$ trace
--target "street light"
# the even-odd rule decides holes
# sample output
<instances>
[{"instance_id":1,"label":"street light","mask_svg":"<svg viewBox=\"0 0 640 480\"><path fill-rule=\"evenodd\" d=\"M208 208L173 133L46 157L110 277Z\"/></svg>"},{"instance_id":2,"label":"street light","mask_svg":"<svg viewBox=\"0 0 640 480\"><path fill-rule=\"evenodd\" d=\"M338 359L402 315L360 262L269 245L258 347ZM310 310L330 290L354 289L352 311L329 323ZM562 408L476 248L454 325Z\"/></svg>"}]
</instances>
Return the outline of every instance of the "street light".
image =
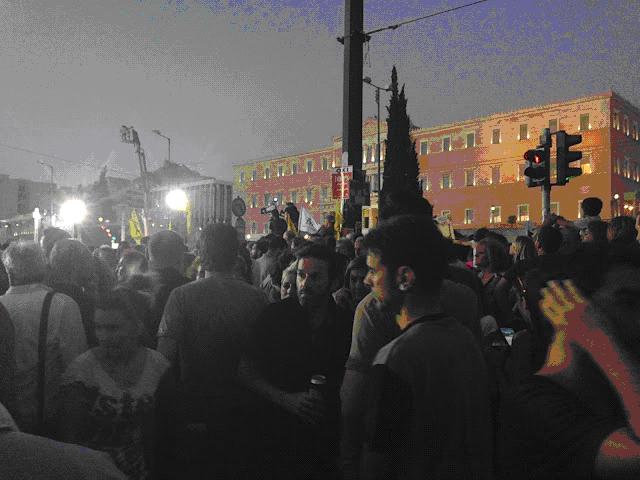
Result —
<instances>
[{"instance_id":1,"label":"street light","mask_svg":"<svg viewBox=\"0 0 640 480\"><path fill-rule=\"evenodd\" d=\"M73 229L74 237L77 238L77 224L83 221L87 214L86 204L81 199L70 199L63 203L60 208L60 215L65 223L73 225Z\"/></svg>"},{"instance_id":2,"label":"street light","mask_svg":"<svg viewBox=\"0 0 640 480\"><path fill-rule=\"evenodd\" d=\"M377 166L377 183L378 205L380 208L381 175L380 156L381 151L380 132L380 91L383 90L388 92L392 90L389 86L385 87L380 87L372 83L371 77L364 77L363 82L367 84L376 89L376 96L375 96L377 107L377 150L376 154Z\"/></svg>"},{"instance_id":3,"label":"street light","mask_svg":"<svg viewBox=\"0 0 640 480\"><path fill-rule=\"evenodd\" d=\"M165 201L166 205L172 210L179 211L186 211L188 202L188 199L186 194L183 190L179 189L175 189L168 192Z\"/></svg>"},{"instance_id":4,"label":"street light","mask_svg":"<svg viewBox=\"0 0 640 480\"><path fill-rule=\"evenodd\" d=\"M171 162L171 139L168 137L164 135L158 130L156 129L157 130L152 130L152 132L164 138L168 141L168 161Z\"/></svg>"}]
</instances>

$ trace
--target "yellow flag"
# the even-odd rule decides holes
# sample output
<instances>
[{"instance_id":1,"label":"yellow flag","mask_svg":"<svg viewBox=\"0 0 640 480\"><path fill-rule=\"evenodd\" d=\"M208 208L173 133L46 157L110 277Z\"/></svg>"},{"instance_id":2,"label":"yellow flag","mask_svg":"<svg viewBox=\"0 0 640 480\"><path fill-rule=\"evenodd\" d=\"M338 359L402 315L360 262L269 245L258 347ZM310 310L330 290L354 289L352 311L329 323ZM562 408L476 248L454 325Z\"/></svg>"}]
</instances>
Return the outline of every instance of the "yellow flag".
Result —
<instances>
[{"instance_id":1,"label":"yellow flag","mask_svg":"<svg viewBox=\"0 0 640 480\"><path fill-rule=\"evenodd\" d=\"M191 202L187 201L185 212L186 218L186 226L187 234L191 234L192 228L192 211Z\"/></svg>"},{"instance_id":2,"label":"yellow flag","mask_svg":"<svg viewBox=\"0 0 640 480\"><path fill-rule=\"evenodd\" d=\"M341 230L342 224L342 201L337 199L336 203L335 216L335 222L334 226L335 230L335 237L337 241L340 237Z\"/></svg>"},{"instance_id":3,"label":"yellow flag","mask_svg":"<svg viewBox=\"0 0 640 480\"><path fill-rule=\"evenodd\" d=\"M290 215L286 214L287 225L287 229L293 232L297 235L298 233L297 227L294 225Z\"/></svg>"},{"instance_id":4,"label":"yellow flag","mask_svg":"<svg viewBox=\"0 0 640 480\"><path fill-rule=\"evenodd\" d=\"M141 240L143 237L142 230L140 224L140 222L135 209L132 209L131 214L129 220L129 233L131 237L136 243L136 244L140 244Z\"/></svg>"}]
</instances>

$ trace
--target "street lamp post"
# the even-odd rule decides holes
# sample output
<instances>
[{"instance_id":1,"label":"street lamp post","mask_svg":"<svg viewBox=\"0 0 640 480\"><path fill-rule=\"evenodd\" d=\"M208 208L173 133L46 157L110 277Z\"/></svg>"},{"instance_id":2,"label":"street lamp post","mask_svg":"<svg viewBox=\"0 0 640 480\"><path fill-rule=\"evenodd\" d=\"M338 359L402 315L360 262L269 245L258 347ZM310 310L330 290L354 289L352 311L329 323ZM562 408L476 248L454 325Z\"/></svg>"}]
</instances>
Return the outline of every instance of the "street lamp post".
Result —
<instances>
[{"instance_id":1,"label":"street lamp post","mask_svg":"<svg viewBox=\"0 0 640 480\"><path fill-rule=\"evenodd\" d=\"M171 162L171 139L168 137L164 135L158 130L156 129L157 130L152 130L152 132L164 138L168 141L168 161Z\"/></svg>"},{"instance_id":2,"label":"street lamp post","mask_svg":"<svg viewBox=\"0 0 640 480\"><path fill-rule=\"evenodd\" d=\"M376 94L375 98L377 106L377 149L376 153L377 167L377 183L378 205L379 205L381 186L381 168L380 163L381 151L380 128L380 91L383 90L388 92L392 90L388 87L380 87L372 83L371 77L364 77L362 82L366 83L376 89Z\"/></svg>"}]
</instances>

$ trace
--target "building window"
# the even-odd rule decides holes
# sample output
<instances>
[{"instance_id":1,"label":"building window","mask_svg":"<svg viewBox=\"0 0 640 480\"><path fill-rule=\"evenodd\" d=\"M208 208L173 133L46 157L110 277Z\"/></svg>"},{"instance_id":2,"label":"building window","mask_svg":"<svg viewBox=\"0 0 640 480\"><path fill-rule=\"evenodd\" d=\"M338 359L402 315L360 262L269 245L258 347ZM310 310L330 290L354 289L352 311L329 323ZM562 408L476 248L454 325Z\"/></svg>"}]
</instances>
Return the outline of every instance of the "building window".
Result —
<instances>
[{"instance_id":1,"label":"building window","mask_svg":"<svg viewBox=\"0 0 640 480\"><path fill-rule=\"evenodd\" d=\"M526 124L521 124L520 123L518 140L525 140L529 138L528 125Z\"/></svg>"},{"instance_id":2,"label":"building window","mask_svg":"<svg viewBox=\"0 0 640 480\"><path fill-rule=\"evenodd\" d=\"M326 202L328 198L328 187L324 186L321 189L322 202Z\"/></svg>"},{"instance_id":3,"label":"building window","mask_svg":"<svg viewBox=\"0 0 640 480\"><path fill-rule=\"evenodd\" d=\"M617 158L614 164L614 173L617 174L621 174L622 170L622 163L620 159L618 158Z\"/></svg>"},{"instance_id":4,"label":"building window","mask_svg":"<svg viewBox=\"0 0 640 480\"><path fill-rule=\"evenodd\" d=\"M297 191L291 191L290 194L290 198L292 203L296 204L297 202Z\"/></svg>"},{"instance_id":5,"label":"building window","mask_svg":"<svg viewBox=\"0 0 640 480\"><path fill-rule=\"evenodd\" d=\"M501 142L501 134L500 129L493 129L492 132L492 144L500 144Z\"/></svg>"},{"instance_id":6,"label":"building window","mask_svg":"<svg viewBox=\"0 0 640 480\"><path fill-rule=\"evenodd\" d=\"M239 177L239 182L240 184L244 183L245 179L245 175L244 171L241 171Z\"/></svg>"},{"instance_id":7,"label":"building window","mask_svg":"<svg viewBox=\"0 0 640 480\"><path fill-rule=\"evenodd\" d=\"M281 164L280 166L278 166L277 174L279 177L284 176L284 168Z\"/></svg>"},{"instance_id":8,"label":"building window","mask_svg":"<svg viewBox=\"0 0 640 480\"><path fill-rule=\"evenodd\" d=\"M583 174L591 174L593 170L592 163L592 156L591 152L583 152L583 156L580 162L580 166L582 169Z\"/></svg>"},{"instance_id":9,"label":"building window","mask_svg":"<svg viewBox=\"0 0 640 480\"><path fill-rule=\"evenodd\" d=\"M491 184L499 184L500 182L500 167L501 166L497 165L491 167Z\"/></svg>"},{"instance_id":10,"label":"building window","mask_svg":"<svg viewBox=\"0 0 640 480\"><path fill-rule=\"evenodd\" d=\"M328 159L326 158L322 158L322 170L328 170Z\"/></svg>"},{"instance_id":11,"label":"building window","mask_svg":"<svg viewBox=\"0 0 640 480\"><path fill-rule=\"evenodd\" d=\"M427 175L426 174L423 178L422 185L423 183L423 191L429 191L431 190L431 186L430 177Z\"/></svg>"},{"instance_id":12,"label":"building window","mask_svg":"<svg viewBox=\"0 0 640 480\"><path fill-rule=\"evenodd\" d=\"M550 213L557 215L560 215L560 203L558 202L551 202L550 205Z\"/></svg>"},{"instance_id":13,"label":"building window","mask_svg":"<svg viewBox=\"0 0 640 480\"><path fill-rule=\"evenodd\" d=\"M381 147L380 158L382 161L385 157L385 154L387 146L387 140L384 140L382 145Z\"/></svg>"},{"instance_id":14,"label":"building window","mask_svg":"<svg viewBox=\"0 0 640 480\"><path fill-rule=\"evenodd\" d=\"M255 195L252 195L251 206L253 208L257 208L258 206L258 204L257 195L253 194Z\"/></svg>"},{"instance_id":15,"label":"building window","mask_svg":"<svg viewBox=\"0 0 640 480\"><path fill-rule=\"evenodd\" d=\"M450 151L451 149L451 137L444 137L442 140L442 151Z\"/></svg>"},{"instance_id":16,"label":"building window","mask_svg":"<svg viewBox=\"0 0 640 480\"><path fill-rule=\"evenodd\" d=\"M365 163L366 163L369 155L369 147L370 146L366 145L364 146L363 147L363 158L362 162Z\"/></svg>"},{"instance_id":17,"label":"building window","mask_svg":"<svg viewBox=\"0 0 640 480\"><path fill-rule=\"evenodd\" d=\"M620 115L618 111L614 111L613 113L612 126L614 129L619 130L620 128Z\"/></svg>"},{"instance_id":18,"label":"building window","mask_svg":"<svg viewBox=\"0 0 640 480\"><path fill-rule=\"evenodd\" d=\"M628 158L625 158L624 162L623 163L623 176L626 178L630 178L630 162Z\"/></svg>"},{"instance_id":19,"label":"building window","mask_svg":"<svg viewBox=\"0 0 640 480\"><path fill-rule=\"evenodd\" d=\"M257 170L254 169L252 172L252 181L255 181L257 178Z\"/></svg>"},{"instance_id":20,"label":"building window","mask_svg":"<svg viewBox=\"0 0 640 480\"><path fill-rule=\"evenodd\" d=\"M476 184L476 172L475 168L471 168L473 169L465 169L465 186L475 186Z\"/></svg>"},{"instance_id":21,"label":"building window","mask_svg":"<svg viewBox=\"0 0 640 480\"><path fill-rule=\"evenodd\" d=\"M448 189L452 188L452 183L451 172L447 172L442 174L441 181L441 189Z\"/></svg>"},{"instance_id":22,"label":"building window","mask_svg":"<svg viewBox=\"0 0 640 480\"><path fill-rule=\"evenodd\" d=\"M298 165L297 161L293 161L291 165L291 174L294 175L298 173Z\"/></svg>"},{"instance_id":23,"label":"building window","mask_svg":"<svg viewBox=\"0 0 640 480\"><path fill-rule=\"evenodd\" d=\"M473 133L468 133L466 136L466 148L470 148L475 146L475 134Z\"/></svg>"},{"instance_id":24,"label":"building window","mask_svg":"<svg viewBox=\"0 0 640 480\"><path fill-rule=\"evenodd\" d=\"M268 206L270 202L270 195L269 193L265 193L264 196L264 207Z\"/></svg>"},{"instance_id":25,"label":"building window","mask_svg":"<svg viewBox=\"0 0 640 480\"><path fill-rule=\"evenodd\" d=\"M257 232L257 226L256 222L252 222L251 227L251 232L252 234L256 234Z\"/></svg>"},{"instance_id":26,"label":"building window","mask_svg":"<svg viewBox=\"0 0 640 480\"><path fill-rule=\"evenodd\" d=\"M489 223L493 224L500 223L501 223L501 206L492 206L491 208L490 206L489 219Z\"/></svg>"},{"instance_id":27,"label":"building window","mask_svg":"<svg viewBox=\"0 0 640 480\"><path fill-rule=\"evenodd\" d=\"M637 122L633 122L632 131L632 138L637 141L638 139L639 141L638 126Z\"/></svg>"},{"instance_id":28,"label":"building window","mask_svg":"<svg viewBox=\"0 0 640 480\"><path fill-rule=\"evenodd\" d=\"M517 206L518 210L518 217L517 215L518 222L525 222L529 221L529 205L527 204L520 204Z\"/></svg>"},{"instance_id":29,"label":"building window","mask_svg":"<svg viewBox=\"0 0 640 480\"><path fill-rule=\"evenodd\" d=\"M523 181L525 178L524 171L526 167L527 166L523 163L519 163L521 164L518 164L518 168L517 181Z\"/></svg>"},{"instance_id":30,"label":"building window","mask_svg":"<svg viewBox=\"0 0 640 480\"><path fill-rule=\"evenodd\" d=\"M424 140L420 142L420 155L427 155L429 152L429 145L428 140Z\"/></svg>"},{"instance_id":31,"label":"building window","mask_svg":"<svg viewBox=\"0 0 640 480\"><path fill-rule=\"evenodd\" d=\"M473 209L467 208L466 210L465 208L464 220L464 224L472 224L474 220L474 213Z\"/></svg>"},{"instance_id":32,"label":"building window","mask_svg":"<svg viewBox=\"0 0 640 480\"><path fill-rule=\"evenodd\" d=\"M630 134L629 123L629 119L627 115L624 116L623 125L623 129L624 133L628 136Z\"/></svg>"},{"instance_id":33,"label":"building window","mask_svg":"<svg viewBox=\"0 0 640 480\"><path fill-rule=\"evenodd\" d=\"M307 160L306 165L306 173L310 173L313 172L313 160L309 159L311 160Z\"/></svg>"},{"instance_id":34,"label":"building window","mask_svg":"<svg viewBox=\"0 0 640 480\"><path fill-rule=\"evenodd\" d=\"M264 171L264 179L269 180L270 178L270 168L266 167Z\"/></svg>"},{"instance_id":35,"label":"building window","mask_svg":"<svg viewBox=\"0 0 640 480\"><path fill-rule=\"evenodd\" d=\"M550 118L548 127L550 131L550 133L554 133L558 131L558 119L551 119Z\"/></svg>"},{"instance_id":36,"label":"building window","mask_svg":"<svg viewBox=\"0 0 640 480\"><path fill-rule=\"evenodd\" d=\"M590 129L591 128L589 120L589 114L581 114L580 117L580 121L579 130L581 131L585 131Z\"/></svg>"},{"instance_id":37,"label":"building window","mask_svg":"<svg viewBox=\"0 0 640 480\"><path fill-rule=\"evenodd\" d=\"M313 195L312 194L312 189L306 189L305 203L306 202L312 202Z\"/></svg>"}]
</instances>

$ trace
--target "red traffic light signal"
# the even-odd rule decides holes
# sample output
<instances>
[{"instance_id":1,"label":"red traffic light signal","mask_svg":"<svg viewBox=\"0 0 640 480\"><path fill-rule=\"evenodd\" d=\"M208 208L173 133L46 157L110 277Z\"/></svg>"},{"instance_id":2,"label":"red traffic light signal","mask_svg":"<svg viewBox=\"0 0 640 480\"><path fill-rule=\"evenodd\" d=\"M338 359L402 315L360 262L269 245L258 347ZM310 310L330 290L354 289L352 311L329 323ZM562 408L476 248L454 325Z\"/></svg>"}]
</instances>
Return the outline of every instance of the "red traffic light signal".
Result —
<instances>
[{"instance_id":1,"label":"red traffic light signal","mask_svg":"<svg viewBox=\"0 0 640 480\"><path fill-rule=\"evenodd\" d=\"M524 153L524 159L534 164L539 165L543 163L544 161L544 157L542 152L537 150L530 150Z\"/></svg>"}]
</instances>

